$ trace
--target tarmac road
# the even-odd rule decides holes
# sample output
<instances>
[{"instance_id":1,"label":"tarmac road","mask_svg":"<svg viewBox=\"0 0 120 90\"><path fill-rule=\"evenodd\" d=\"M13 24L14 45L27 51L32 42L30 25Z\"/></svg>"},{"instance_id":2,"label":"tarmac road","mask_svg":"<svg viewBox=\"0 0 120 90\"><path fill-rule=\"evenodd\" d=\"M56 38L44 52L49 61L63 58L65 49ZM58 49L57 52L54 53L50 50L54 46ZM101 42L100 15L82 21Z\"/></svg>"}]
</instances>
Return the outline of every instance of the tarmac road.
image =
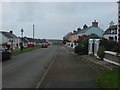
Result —
<instances>
[{"instance_id":1,"label":"tarmac road","mask_svg":"<svg viewBox=\"0 0 120 90\"><path fill-rule=\"evenodd\" d=\"M96 80L97 74L98 76L101 71L85 61L81 59L79 59L75 56L70 53L71 52L73 52L72 49L64 47L59 47L58 50L58 54L57 52L56 58L55 58L53 63L48 70L48 71L46 75L45 74L41 82L40 83L38 88L96 88Z\"/></svg>"},{"instance_id":2,"label":"tarmac road","mask_svg":"<svg viewBox=\"0 0 120 90\"><path fill-rule=\"evenodd\" d=\"M54 56L56 55L58 46L51 46L47 48L42 48L28 52L14 56L13 56L11 60L7 60L2 63L2 88L36 88L37 85L44 72L46 71L46 68L49 64Z\"/></svg>"},{"instance_id":3,"label":"tarmac road","mask_svg":"<svg viewBox=\"0 0 120 90\"><path fill-rule=\"evenodd\" d=\"M96 87L95 83L97 75L101 72L101 71L85 61L75 58L77 57L73 55L69 52L72 52L72 49L61 46L53 46L46 48L42 48L32 51L28 52L15 56L13 56L11 60L4 61L2 65L2 84L3 88L45 88L94 88ZM49 66L51 67L48 67Z\"/></svg>"}]
</instances>

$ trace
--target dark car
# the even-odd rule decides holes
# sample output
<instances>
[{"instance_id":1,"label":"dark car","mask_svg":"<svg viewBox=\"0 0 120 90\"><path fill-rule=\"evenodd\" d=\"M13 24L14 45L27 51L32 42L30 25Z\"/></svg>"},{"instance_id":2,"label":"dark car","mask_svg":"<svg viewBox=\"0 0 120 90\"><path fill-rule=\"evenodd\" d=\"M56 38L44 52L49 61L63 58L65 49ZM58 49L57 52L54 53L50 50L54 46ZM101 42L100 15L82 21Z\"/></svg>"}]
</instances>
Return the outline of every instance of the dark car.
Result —
<instances>
[{"instance_id":1,"label":"dark car","mask_svg":"<svg viewBox=\"0 0 120 90\"><path fill-rule=\"evenodd\" d=\"M11 52L9 51L5 48L1 46L0 47L0 55L2 58L2 60L10 59L11 57Z\"/></svg>"}]
</instances>

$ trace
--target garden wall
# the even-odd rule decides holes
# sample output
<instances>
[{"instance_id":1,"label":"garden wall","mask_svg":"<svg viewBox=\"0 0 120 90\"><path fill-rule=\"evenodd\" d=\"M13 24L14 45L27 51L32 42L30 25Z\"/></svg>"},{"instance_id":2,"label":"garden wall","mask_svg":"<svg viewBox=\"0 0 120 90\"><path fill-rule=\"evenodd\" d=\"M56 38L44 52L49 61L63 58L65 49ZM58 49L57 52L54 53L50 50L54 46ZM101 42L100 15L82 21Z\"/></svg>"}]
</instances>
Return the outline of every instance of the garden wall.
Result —
<instances>
[{"instance_id":1,"label":"garden wall","mask_svg":"<svg viewBox=\"0 0 120 90\"><path fill-rule=\"evenodd\" d=\"M113 64L120 66L120 55L116 55L118 56L115 55L118 53L110 51L105 51L104 61L106 61Z\"/></svg>"}]
</instances>

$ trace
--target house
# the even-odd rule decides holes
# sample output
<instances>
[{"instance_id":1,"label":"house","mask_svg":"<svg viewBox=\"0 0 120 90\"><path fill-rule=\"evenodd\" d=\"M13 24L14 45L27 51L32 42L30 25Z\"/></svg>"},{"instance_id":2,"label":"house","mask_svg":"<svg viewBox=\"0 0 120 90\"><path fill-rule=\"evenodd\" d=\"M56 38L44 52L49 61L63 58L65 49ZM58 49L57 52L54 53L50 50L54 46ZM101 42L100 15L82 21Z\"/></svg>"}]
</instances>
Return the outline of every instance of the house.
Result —
<instances>
[{"instance_id":1,"label":"house","mask_svg":"<svg viewBox=\"0 0 120 90\"><path fill-rule=\"evenodd\" d=\"M69 41L70 39L70 35L73 33L71 32L67 33L63 38L64 40Z\"/></svg>"},{"instance_id":2,"label":"house","mask_svg":"<svg viewBox=\"0 0 120 90\"><path fill-rule=\"evenodd\" d=\"M117 4L118 2L118 23L117 28L118 26L117 31L117 41L119 41L120 43L120 0L118 0Z\"/></svg>"},{"instance_id":3,"label":"house","mask_svg":"<svg viewBox=\"0 0 120 90\"><path fill-rule=\"evenodd\" d=\"M104 31L100 28L98 26L98 21L97 23L95 19L93 23L92 21L92 26L88 27L86 24L82 27L84 28L80 30L77 32L77 35L78 37L84 35L90 35L94 34L100 37L104 37L103 36Z\"/></svg>"},{"instance_id":4,"label":"house","mask_svg":"<svg viewBox=\"0 0 120 90\"><path fill-rule=\"evenodd\" d=\"M114 23L112 21L109 26L105 32L104 31L103 37L110 40L117 41L117 25L114 25Z\"/></svg>"},{"instance_id":5,"label":"house","mask_svg":"<svg viewBox=\"0 0 120 90\"><path fill-rule=\"evenodd\" d=\"M25 38L21 38L21 42L22 41L24 46L28 46L29 44L36 45L40 45L41 41L41 39L35 39L27 37L23 37Z\"/></svg>"},{"instance_id":6,"label":"house","mask_svg":"<svg viewBox=\"0 0 120 90\"><path fill-rule=\"evenodd\" d=\"M0 31L0 45L7 44L5 45L10 45L11 50L12 49L16 49L20 47L19 45L20 41L20 40L14 33L13 35L13 31L8 32L2 31Z\"/></svg>"},{"instance_id":7,"label":"house","mask_svg":"<svg viewBox=\"0 0 120 90\"><path fill-rule=\"evenodd\" d=\"M75 43L78 39L76 32L78 32L74 30L73 33L71 32L65 35L65 37L63 38L66 42L66 44L69 48L70 47L74 48L76 45L76 43Z\"/></svg>"}]
</instances>

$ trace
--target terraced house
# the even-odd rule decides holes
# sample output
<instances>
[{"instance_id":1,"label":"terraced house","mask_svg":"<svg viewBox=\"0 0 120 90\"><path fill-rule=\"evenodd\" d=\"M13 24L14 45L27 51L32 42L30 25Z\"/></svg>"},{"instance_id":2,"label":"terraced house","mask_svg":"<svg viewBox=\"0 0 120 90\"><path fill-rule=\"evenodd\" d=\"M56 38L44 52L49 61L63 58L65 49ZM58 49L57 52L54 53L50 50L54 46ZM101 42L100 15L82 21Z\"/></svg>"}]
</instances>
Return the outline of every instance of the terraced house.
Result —
<instances>
[{"instance_id":1,"label":"terraced house","mask_svg":"<svg viewBox=\"0 0 120 90\"><path fill-rule=\"evenodd\" d=\"M20 37L19 39L14 33L13 35L13 31L8 32L2 31L0 31L0 37L1 41L0 39L0 45L5 44L11 45L9 46L13 49L19 48L20 46L19 45L20 41Z\"/></svg>"}]
</instances>

